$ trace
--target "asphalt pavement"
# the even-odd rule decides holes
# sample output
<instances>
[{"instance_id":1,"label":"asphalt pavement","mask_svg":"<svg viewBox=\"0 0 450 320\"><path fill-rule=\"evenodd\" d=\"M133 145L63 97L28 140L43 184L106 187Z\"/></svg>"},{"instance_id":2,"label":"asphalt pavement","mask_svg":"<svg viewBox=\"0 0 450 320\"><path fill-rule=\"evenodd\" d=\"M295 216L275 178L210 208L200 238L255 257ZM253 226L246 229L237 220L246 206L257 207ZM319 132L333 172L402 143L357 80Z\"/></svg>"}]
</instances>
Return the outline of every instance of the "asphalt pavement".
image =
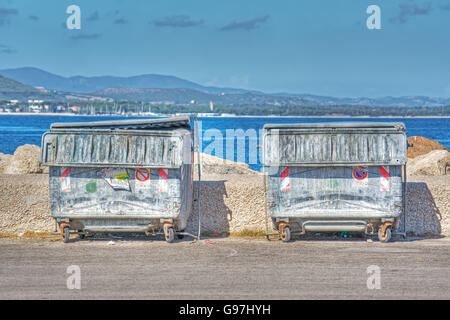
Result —
<instances>
[{"instance_id":1,"label":"asphalt pavement","mask_svg":"<svg viewBox=\"0 0 450 320\"><path fill-rule=\"evenodd\" d=\"M337 240L333 239L298 240L288 243L258 239L232 238L208 239L193 243L186 239L170 244L161 239L127 238L79 239L65 245L60 239L0 239L0 299L450 299L450 237L438 239L397 239L392 243L368 242L364 239Z\"/></svg>"}]
</instances>

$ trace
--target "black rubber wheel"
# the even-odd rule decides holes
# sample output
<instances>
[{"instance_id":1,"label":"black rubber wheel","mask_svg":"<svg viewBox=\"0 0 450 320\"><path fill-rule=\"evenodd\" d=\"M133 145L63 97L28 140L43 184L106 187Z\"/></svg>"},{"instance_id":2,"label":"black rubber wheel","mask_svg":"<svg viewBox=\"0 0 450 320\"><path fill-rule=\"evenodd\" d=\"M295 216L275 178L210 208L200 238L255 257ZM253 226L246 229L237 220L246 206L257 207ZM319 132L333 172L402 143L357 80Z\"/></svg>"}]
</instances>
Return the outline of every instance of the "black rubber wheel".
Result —
<instances>
[{"instance_id":1,"label":"black rubber wheel","mask_svg":"<svg viewBox=\"0 0 450 320\"><path fill-rule=\"evenodd\" d=\"M79 239L85 239L85 235L86 236L84 233L80 233L79 235ZM78 230L78 232L82 232L82 230Z\"/></svg>"},{"instance_id":2,"label":"black rubber wheel","mask_svg":"<svg viewBox=\"0 0 450 320\"><path fill-rule=\"evenodd\" d=\"M65 227L64 230L64 243L68 243L70 238L70 232L69 227Z\"/></svg>"},{"instance_id":3,"label":"black rubber wheel","mask_svg":"<svg viewBox=\"0 0 450 320\"><path fill-rule=\"evenodd\" d=\"M281 234L281 238L283 242L289 242L291 239L291 234L290 229L289 227L285 227L283 231L285 231Z\"/></svg>"},{"instance_id":4,"label":"black rubber wheel","mask_svg":"<svg viewBox=\"0 0 450 320\"><path fill-rule=\"evenodd\" d=\"M168 243L172 243L174 240L175 233L173 228L168 228L167 231L166 235L165 233L165 238Z\"/></svg>"},{"instance_id":5,"label":"black rubber wheel","mask_svg":"<svg viewBox=\"0 0 450 320\"><path fill-rule=\"evenodd\" d=\"M184 235L177 234L177 238L181 240L182 239L184 239Z\"/></svg>"},{"instance_id":6,"label":"black rubber wheel","mask_svg":"<svg viewBox=\"0 0 450 320\"><path fill-rule=\"evenodd\" d=\"M378 237L379 241L385 243L390 241L392 235L391 226L387 227L384 234L382 234L382 228L379 228L378 233Z\"/></svg>"}]
</instances>

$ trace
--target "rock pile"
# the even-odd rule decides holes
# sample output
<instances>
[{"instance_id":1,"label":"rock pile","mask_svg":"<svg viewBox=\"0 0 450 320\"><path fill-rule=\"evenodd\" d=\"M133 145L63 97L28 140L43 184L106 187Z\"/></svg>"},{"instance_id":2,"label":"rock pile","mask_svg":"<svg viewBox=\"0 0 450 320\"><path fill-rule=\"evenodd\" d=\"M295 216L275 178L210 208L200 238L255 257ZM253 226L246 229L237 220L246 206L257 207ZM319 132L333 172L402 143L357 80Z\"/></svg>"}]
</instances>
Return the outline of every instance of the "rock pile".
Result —
<instances>
[{"instance_id":1,"label":"rock pile","mask_svg":"<svg viewBox=\"0 0 450 320\"><path fill-rule=\"evenodd\" d=\"M0 173L9 174L26 174L41 173L48 172L48 169L42 166L40 162L40 150L39 146L26 144L17 148L13 155L0 154Z\"/></svg>"},{"instance_id":2,"label":"rock pile","mask_svg":"<svg viewBox=\"0 0 450 320\"><path fill-rule=\"evenodd\" d=\"M412 146L408 148L408 152L407 157L411 159L415 158L421 155L427 154L432 151L435 150L444 150L449 151L447 148L438 142L424 137L418 136L412 136L407 139L409 145L413 145Z\"/></svg>"},{"instance_id":3,"label":"rock pile","mask_svg":"<svg viewBox=\"0 0 450 320\"><path fill-rule=\"evenodd\" d=\"M407 171L408 175L429 175L436 176L450 174L450 153L446 150L434 150L426 154L421 155L409 160L407 164Z\"/></svg>"}]
</instances>

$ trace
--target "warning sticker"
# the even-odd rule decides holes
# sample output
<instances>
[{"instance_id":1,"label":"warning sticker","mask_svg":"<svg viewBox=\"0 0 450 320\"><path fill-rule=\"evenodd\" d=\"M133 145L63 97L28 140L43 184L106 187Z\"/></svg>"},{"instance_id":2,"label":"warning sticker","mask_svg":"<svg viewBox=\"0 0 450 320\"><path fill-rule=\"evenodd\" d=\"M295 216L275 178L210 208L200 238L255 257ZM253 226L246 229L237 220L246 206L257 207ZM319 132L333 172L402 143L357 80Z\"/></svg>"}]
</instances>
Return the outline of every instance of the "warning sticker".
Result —
<instances>
[{"instance_id":1,"label":"warning sticker","mask_svg":"<svg viewBox=\"0 0 450 320\"><path fill-rule=\"evenodd\" d=\"M360 166L355 169L354 169L352 174L353 178L353 185L357 187L367 187L368 185L368 171L367 167Z\"/></svg>"},{"instance_id":2,"label":"warning sticker","mask_svg":"<svg viewBox=\"0 0 450 320\"><path fill-rule=\"evenodd\" d=\"M103 169L98 173L100 177L101 177L115 190L123 190L130 191L129 181L128 179L129 177L127 171L124 169L107 168L109 169Z\"/></svg>"},{"instance_id":3,"label":"warning sticker","mask_svg":"<svg viewBox=\"0 0 450 320\"><path fill-rule=\"evenodd\" d=\"M168 170L166 169L161 169L163 168L159 169L159 191L162 193L167 193L168 191Z\"/></svg>"},{"instance_id":4,"label":"warning sticker","mask_svg":"<svg viewBox=\"0 0 450 320\"><path fill-rule=\"evenodd\" d=\"M390 189L390 179L389 168L387 167L380 166L380 191L384 192L388 192Z\"/></svg>"},{"instance_id":5,"label":"warning sticker","mask_svg":"<svg viewBox=\"0 0 450 320\"><path fill-rule=\"evenodd\" d=\"M61 177L61 191L64 192L69 192L71 191L70 178L70 167L68 167L62 172Z\"/></svg>"},{"instance_id":6,"label":"warning sticker","mask_svg":"<svg viewBox=\"0 0 450 320\"><path fill-rule=\"evenodd\" d=\"M289 167L286 167L286 169L282 171L281 176L281 183L280 188L282 192L289 192L290 190L290 186L289 171Z\"/></svg>"},{"instance_id":7,"label":"warning sticker","mask_svg":"<svg viewBox=\"0 0 450 320\"><path fill-rule=\"evenodd\" d=\"M151 187L150 182L150 170L145 168L141 168L137 170L136 169L135 175L136 179L135 186L136 189L148 189Z\"/></svg>"}]
</instances>

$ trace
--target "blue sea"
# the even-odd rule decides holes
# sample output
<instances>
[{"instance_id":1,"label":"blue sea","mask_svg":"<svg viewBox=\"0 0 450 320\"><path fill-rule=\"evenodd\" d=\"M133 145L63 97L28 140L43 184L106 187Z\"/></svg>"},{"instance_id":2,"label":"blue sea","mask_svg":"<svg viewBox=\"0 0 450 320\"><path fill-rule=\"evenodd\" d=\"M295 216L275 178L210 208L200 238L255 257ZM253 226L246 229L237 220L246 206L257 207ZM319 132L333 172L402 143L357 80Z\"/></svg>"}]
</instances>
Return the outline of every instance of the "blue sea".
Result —
<instances>
[{"instance_id":1,"label":"blue sea","mask_svg":"<svg viewBox=\"0 0 450 320\"><path fill-rule=\"evenodd\" d=\"M233 156L226 156L230 159L234 156L235 161L239 160L238 153L237 139L228 142L226 138L226 130L233 129L241 129L245 131L252 129L257 133L256 143L261 144L259 132L266 123L302 123L349 121L404 122L409 136L423 136L438 141L450 149L450 118L335 118L291 118L269 117L207 117L199 118L202 135L202 149L209 153L225 157L227 151L227 143L234 146ZM0 153L13 154L17 147L24 144L34 144L40 146L42 134L50 128L51 123L58 122L80 122L110 120L133 119L132 117L80 116L56 116L34 115L30 116L0 115ZM212 151L211 145L216 139L211 137L211 133L222 133L223 153ZM240 161L248 163L252 169L259 170L261 166L259 156L256 161L250 159L247 151L244 159ZM245 147L248 152L249 140L247 137Z\"/></svg>"}]
</instances>

